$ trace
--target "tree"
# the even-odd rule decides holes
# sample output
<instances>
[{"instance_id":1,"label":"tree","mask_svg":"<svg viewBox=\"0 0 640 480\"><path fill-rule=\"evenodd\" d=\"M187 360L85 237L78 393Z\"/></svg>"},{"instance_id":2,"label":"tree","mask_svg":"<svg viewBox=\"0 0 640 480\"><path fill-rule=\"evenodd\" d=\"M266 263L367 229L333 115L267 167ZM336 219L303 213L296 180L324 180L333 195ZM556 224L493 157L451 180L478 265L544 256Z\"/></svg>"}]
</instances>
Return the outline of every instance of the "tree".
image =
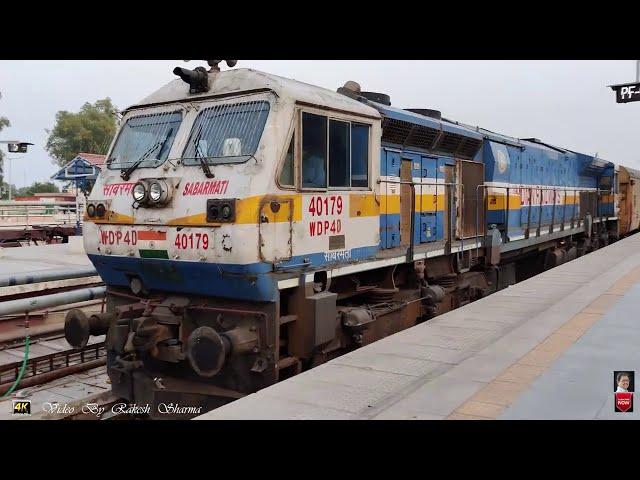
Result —
<instances>
[{"instance_id":1,"label":"tree","mask_svg":"<svg viewBox=\"0 0 640 480\"><path fill-rule=\"evenodd\" d=\"M117 109L108 97L92 104L88 102L84 104L78 113L63 111L57 111L55 124L52 130L45 130L49 135L45 148L54 159L54 163L62 166L73 159L78 153L83 152L105 154L115 133Z\"/></svg>"},{"instance_id":2,"label":"tree","mask_svg":"<svg viewBox=\"0 0 640 480\"><path fill-rule=\"evenodd\" d=\"M17 194L18 190L15 185L11 184L11 185L7 183L2 180L0 180L0 199L8 199L9 193L9 189L11 189L12 198L15 198L16 194Z\"/></svg>"},{"instance_id":3,"label":"tree","mask_svg":"<svg viewBox=\"0 0 640 480\"><path fill-rule=\"evenodd\" d=\"M0 186L3 187L5 186L4 179L4 152L0 149ZM0 132L6 127L10 127L10 121L5 116L0 116ZM5 194L5 188L1 188L0 194L0 198L4 198ZM8 190L7 188L6 193L8 197ZM1 92L0 97L1 99Z\"/></svg>"},{"instance_id":4,"label":"tree","mask_svg":"<svg viewBox=\"0 0 640 480\"><path fill-rule=\"evenodd\" d=\"M31 196L37 193L60 193L58 186L51 182L39 182L35 181L31 186L18 189L17 194L19 196Z\"/></svg>"}]
</instances>

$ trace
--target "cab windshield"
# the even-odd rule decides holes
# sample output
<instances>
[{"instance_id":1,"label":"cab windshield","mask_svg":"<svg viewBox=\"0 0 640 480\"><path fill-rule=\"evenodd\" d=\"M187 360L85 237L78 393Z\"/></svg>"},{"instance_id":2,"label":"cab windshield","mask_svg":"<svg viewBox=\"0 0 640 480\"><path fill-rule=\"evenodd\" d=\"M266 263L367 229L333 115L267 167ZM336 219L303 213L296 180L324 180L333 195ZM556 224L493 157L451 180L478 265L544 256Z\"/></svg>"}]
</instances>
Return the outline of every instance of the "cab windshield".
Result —
<instances>
[{"instance_id":1,"label":"cab windshield","mask_svg":"<svg viewBox=\"0 0 640 480\"><path fill-rule=\"evenodd\" d=\"M182 157L183 165L199 165L205 162L210 165L226 163L240 163L245 161L255 154L268 116L270 107L268 101L250 101L242 103L218 105L204 109L199 113L195 121Z\"/></svg>"},{"instance_id":2,"label":"cab windshield","mask_svg":"<svg viewBox=\"0 0 640 480\"><path fill-rule=\"evenodd\" d=\"M139 168L157 167L163 164L166 160L182 120L182 112L166 112L157 114L143 115L129 118L121 129L117 140L107 161L109 169L130 168L135 165Z\"/></svg>"}]
</instances>

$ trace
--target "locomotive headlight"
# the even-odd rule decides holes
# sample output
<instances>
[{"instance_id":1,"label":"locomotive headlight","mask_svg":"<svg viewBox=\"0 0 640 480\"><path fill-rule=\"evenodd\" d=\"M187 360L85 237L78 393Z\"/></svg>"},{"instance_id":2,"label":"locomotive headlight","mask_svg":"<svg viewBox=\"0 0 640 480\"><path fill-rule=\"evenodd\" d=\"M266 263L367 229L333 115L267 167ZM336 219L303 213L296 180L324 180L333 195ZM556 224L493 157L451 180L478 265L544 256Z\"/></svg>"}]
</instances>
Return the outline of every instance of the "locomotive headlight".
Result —
<instances>
[{"instance_id":1,"label":"locomotive headlight","mask_svg":"<svg viewBox=\"0 0 640 480\"><path fill-rule=\"evenodd\" d=\"M99 203L96 208L96 212L97 216L102 217L104 216L106 212L106 208L104 204L100 203Z\"/></svg>"},{"instance_id":2,"label":"locomotive headlight","mask_svg":"<svg viewBox=\"0 0 640 480\"><path fill-rule=\"evenodd\" d=\"M170 187L168 182L163 179L142 179L133 186L132 193L134 200L139 206L148 207L158 207L167 204L172 194L172 187Z\"/></svg>"},{"instance_id":3,"label":"locomotive headlight","mask_svg":"<svg viewBox=\"0 0 640 480\"><path fill-rule=\"evenodd\" d=\"M153 183L152 183L149 189L149 195L151 200L155 203L159 202L162 196L163 191L161 186L159 182L155 182Z\"/></svg>"},{"instance_id":4,"label":"locomotive headlight","mask_svg":"<svg viewBox=\"0 0 640 480\"><path fill-rule=\"evenodd\" d=\"M94 204L88 204L87 209L87 215L90 217L94 217L96 214L96 209Z\"/></svg>"},{"instance_id":5,"label":"locomotive headlight","mask_svg":"<svg viewBox=\"0 0 640 480\"><path fill-rule=\"evenodd\" d=\"M147 195L147 190L145 184L141 182L137 182L133 189L133 193L132 194L135 201L139 203L142 203L145 199Z\"/></svg>"},{"instance_id":6,"label":"locomotive headlight","mask_svg":"<svg viewBox=\"0 0 640 480\"><path fill-rule=\"evenodd\" d=\"M150 202L157 205L163 205L167 203L169 199L170 195L170 190L168 184L163 180L155 180L150 183L149 190L149 194Z\"/></svg>"},{"instance_id":7,"label":"locomotive headlight","mask_svg":"<svg viewBox=\"0 0 640 480\"><path fill-rule=\"evenodd\" d=\"M229 223L235 221L237 207L236 204L236 199L208 199L206 208L207 214L206 221L212 223L224 222Z\"/></svg>"}]
</instances>

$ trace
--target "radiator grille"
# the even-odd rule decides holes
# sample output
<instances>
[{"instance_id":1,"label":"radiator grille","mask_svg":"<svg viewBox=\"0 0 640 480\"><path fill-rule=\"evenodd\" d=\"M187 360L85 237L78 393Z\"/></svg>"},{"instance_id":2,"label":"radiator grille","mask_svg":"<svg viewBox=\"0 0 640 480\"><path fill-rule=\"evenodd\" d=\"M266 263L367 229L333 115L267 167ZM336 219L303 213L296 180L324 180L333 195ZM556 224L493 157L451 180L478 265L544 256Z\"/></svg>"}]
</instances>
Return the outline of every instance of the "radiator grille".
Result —
<instances>
[{"instance_id":1,"label":"radiator grille","mask_svg":"<svg viewBox=\"0 0 640 480\"><path fill-rule=\"evenodd\" d=\"M428 150L433 150L453 156L472 159L481 144L481 140L471 138L458 134L446 132L405 121L385 117L382 124L383 130L382 139L383 141L407 147L416 147Z\"/></svg>"}]
</instances>

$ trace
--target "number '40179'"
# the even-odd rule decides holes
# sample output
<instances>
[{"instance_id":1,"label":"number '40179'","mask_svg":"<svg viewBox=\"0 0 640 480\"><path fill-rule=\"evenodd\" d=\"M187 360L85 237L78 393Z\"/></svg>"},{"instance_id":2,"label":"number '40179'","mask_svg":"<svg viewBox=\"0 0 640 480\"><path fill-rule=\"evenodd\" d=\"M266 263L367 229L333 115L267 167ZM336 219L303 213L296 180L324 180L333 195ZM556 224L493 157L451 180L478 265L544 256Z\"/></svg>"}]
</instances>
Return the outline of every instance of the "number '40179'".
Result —
<instances>
[{"instance_id":1,"label":"number '40179'","mask_svg":"<svg viewBox=\"0 0 640 480\"><path fill-rule=\"evenodd\" d=\"M177 249L185 250L186 249L208 249L209 241L208 234L204 233L184 233L180 234L180 233L176 235L176 239L174 243Z\"/></svg>"},{"instance_id":2,"label":"number '40179'","mask_svg":"<svg viewBox=\"0 0 640 480\"><path fill-rule=\"evenodd\" d=\"M311 198L308 210L311 215L314 216L341 215L343 208L343 200L341 196L330 196L324 197L316 196L318 197Z\"/></svg>"}]
</instances>

